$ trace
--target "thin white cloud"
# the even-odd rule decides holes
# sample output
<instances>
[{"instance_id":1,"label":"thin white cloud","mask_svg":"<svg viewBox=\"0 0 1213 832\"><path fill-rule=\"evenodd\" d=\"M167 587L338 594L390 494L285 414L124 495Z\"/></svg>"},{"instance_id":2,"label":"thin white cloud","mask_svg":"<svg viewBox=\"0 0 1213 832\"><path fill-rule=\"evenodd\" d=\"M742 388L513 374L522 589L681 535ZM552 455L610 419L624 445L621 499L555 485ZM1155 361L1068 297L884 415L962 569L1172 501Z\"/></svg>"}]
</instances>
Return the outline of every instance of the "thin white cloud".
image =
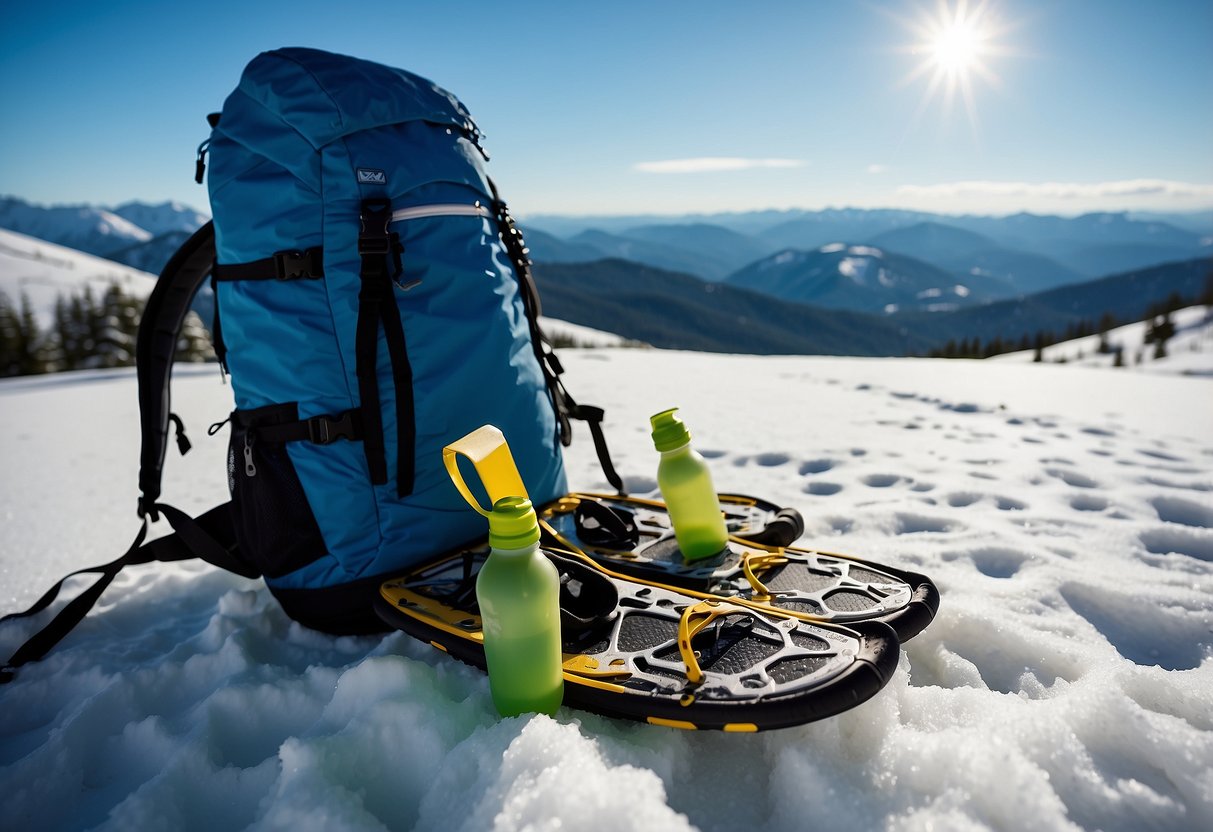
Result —
<instances>
[{"instance_id":1,"label":"thin white cloud","mask_svg":"<svg viewBox=\"0 0 1213 832\"><path fill-rule=\"evenodd\" d=\"M796 168L805 165L804 160L780 158L707 157L641 162L637 163L633 166L635 170L647 173L670 174L702 173L713 172L781 168Z\"/></svg>"},{"instance_id":2,"label":"thin white cloud","mask_svg":"<svg viewBox=\"0 0 1213 832\"><path fill-rule=\"evenodd\" d=\"M1059 200L1089 200L1152 197L1191 199L1213 199L1213 184L1191 183L1157 179L1138 179L1093 183L986 181L965 181L927 185L902 185L895 192L906 197L938 199L977 197L1010 197Z\"/></svg>"},{"instance_id":3,"label":"thin white cloud","mask_svg":"<svg viewBox=\"0 0 1213 832\"><path fill-rule=\"evenodd\" d=\"M874 164L870 164L867 168L867 173L874 175L878 175L887 172L888 168L886 165L876 163Z\"/></svg>"}]
</instances>

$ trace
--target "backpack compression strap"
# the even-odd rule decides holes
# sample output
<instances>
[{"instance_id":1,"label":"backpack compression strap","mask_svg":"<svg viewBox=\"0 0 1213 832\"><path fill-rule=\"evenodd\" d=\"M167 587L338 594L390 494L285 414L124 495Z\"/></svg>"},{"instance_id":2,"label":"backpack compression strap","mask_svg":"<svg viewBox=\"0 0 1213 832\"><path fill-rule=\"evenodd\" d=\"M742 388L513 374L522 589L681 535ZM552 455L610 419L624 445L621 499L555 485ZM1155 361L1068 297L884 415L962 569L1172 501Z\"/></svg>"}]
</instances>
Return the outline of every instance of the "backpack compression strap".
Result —
<instances>
[{"instance_id":1,"label":"backpack compression strap","mask_svg":"<svg viewBox=\"0 0 1213 832\"><path fill-rule=\"evenodd\" d=\"M402 271L400 256L402 249L398 236L388 231L392 213L389 200L380 198L362 200L360 215L361 228L357 243L361 261L359 303L355 340L356 375L358 380L364 450L372 484L384 484L388 481L377 369L378 333L382 323L392 372L395 391L397 462L397 495L404 498L413 492L415 469L415 422L412 373L399 309L393 291L394 282Z\"/></svg>"},{"instance_id":2,"label":"backpack compression strap","mask_svg":"<svg viewBox=\"0 0 1213 832\"><path fill-rule=\"evenodd\" d=\"M499 196L495 186L490 180L499 232L519 279L520 289L530 331L532 346L544 376L549 395L556 413L561 444L568 447L572 440L570 418L585 421L589 427L601 468L608 481L622 497L626 495L622 480L614 468L602 427L604 412L601 408L577 404L565 387L560 377L563 373L563 367L538 323L542 311L537 287L531 269L532 263L521 232L509 212L506 204Z\"/></svg>"}]
</instances>

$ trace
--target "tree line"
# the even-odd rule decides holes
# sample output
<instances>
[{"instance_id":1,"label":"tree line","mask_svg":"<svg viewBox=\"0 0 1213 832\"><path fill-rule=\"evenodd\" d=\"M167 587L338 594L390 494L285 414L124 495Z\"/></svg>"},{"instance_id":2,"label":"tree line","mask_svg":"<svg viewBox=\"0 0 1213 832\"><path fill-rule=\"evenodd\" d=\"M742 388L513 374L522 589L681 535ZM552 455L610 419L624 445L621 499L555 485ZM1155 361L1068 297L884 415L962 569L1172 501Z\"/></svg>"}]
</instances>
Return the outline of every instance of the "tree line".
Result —
<instances>
[{"instance_id":1,"label":"tree line","mask_svg":"<svg viewBox=\"0 0 1213 832\"><path fill-rule=\"evenodd\" d=\"M982 359L1006 353L1034 350L1033 362L1042 362L1044 349L1055 344L1097 334L1100 338L1095 352L1102 355L1114 355L1114 366L1124 366L1123 347L1109 343L1109 330L1135 321L1120 320L1110 312L1103 312L1097 323L1087 319L1069 322L1060 336L1053 330L1037 330L1032 334L1024 333L1017 339L998 336L985 340L979 337L949 340L944 346L930 350L927 357ZM1213 275L1210 275L1203 290L1197 297L1184 299L1178 292L1172 292L1165 301L1150 303L1140 320L1148 321L1144 341L1153 346L1153 359L1164 358L1167 354L1167 343L1177 332L1171 316L1174 312L1191 305L1204 305L1213 309Z\"/></svg>"},{"instance_id":2,"label":"tree line","mask_svg":"<svg viewBox=\"0 0 1213 832\"><path fill-rule=\"evenodd\" d=\"M116 284L111 284L98 296L87 283L81 291L73 291L56 299L53 320L48 328L40 324L27 295L23 292L16 304L0 290L0 377L29 375L72 370L134 366L137 332L145 301L125 292ZM195 362L215 360L209 334L198 315L192 311L187 316L177 346L176 360Z\"/></svg>"}]
</instances>

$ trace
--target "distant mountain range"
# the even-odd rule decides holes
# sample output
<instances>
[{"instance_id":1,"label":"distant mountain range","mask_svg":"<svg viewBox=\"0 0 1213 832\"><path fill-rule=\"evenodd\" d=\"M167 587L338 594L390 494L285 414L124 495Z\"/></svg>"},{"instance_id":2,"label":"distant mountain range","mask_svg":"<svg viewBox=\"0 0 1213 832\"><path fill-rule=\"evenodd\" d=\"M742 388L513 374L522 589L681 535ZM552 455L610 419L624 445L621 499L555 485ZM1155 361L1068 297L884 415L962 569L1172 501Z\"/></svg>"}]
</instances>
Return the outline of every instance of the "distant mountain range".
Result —
<instances>
[{"instance_id":1,"label":"distant mountain range","mask_svg":"<svg viewBox=\"0 0 1213 832\"><path fill-rule=\"evenodd\" d=\"M886 317L846 311L829 310L788 302L760 293L624 260L612 259L586 263L538 263L534 269L545 315L611 332L658 347L704 351L770 354L901 355L913 350L924 351L931 346L930 338L909 334Z\"/></svg>"},{"instance_id":2,"label":"distant mountain range","mask_svg":"<svg viewBox=\"0 0 1213 832\"><path fill-rule=\"evenodd\" d=\"M1015 294L1010 283L978 274L958 276L925 262L870 246L833 243L812 251L786 250L749 265L726 278L727 284L756 290L783 299L822 307L879 313L890 313L907 309L941 312Z\"/></svg>"},{"instance_id":3,"label":"distant mountain range","mask_svg":"<svg viewBox=\"0 0 1213 832\"><path fill-rule=\"evenodd\" d=\"M208 216L184 205L168 202L155 205L131 201L113 209L86 205L43 207L12 197L0 197L0 227L155 273L159 272L183 239L209 220Z\"/></svg>"},{"instance_id":4,"label":"distant mountain range","mask_svg":"<svg viewBox=\"0 0 1213 832\"><path fill-rule=\"evenodd\" d=\"M1200 291L1213 263L1213 237L1156 218L1107 213L1068 218L1021 214L1008 217L948 217L911 211L854 209L816 212L757 212L671 219L647 217L595 218L604 228L581 227L573 217L526 229L547 314L659 346L734 352L887 355L923 352L951 338L1011 338L1112 313L1124 320L1140 317L1148 304L1175 292L1192 297ZM183 205L130 203L111 209L83 206L40 207L12 197L0 199L0 226L157 274L180 243L208 217ZM1092 282L1086 270L1099 267L1114 275ZM210 297L203 295L195 305L209 321ZM1213 216L1191 215L1190 226L1201 229ZM1158 265L1157 257L1177 261Z\"/></svg>"},{"instance_id":5,"label":"distant mountain range","mask_svg":"<svg viewBox=\"0 0 1213 832\"><path fill-rule=\"evenodd\" d=\"M887 256L903 255L950 274L954 283L970 288L973 301L1021 296L1109 274L1213 254L1213 215L1202 213L1174 217L1183 227L1157 215L1137 216L1126 213L1096 213L1070 218L1022 213L1005 217L953 216L892 209L832 209L823 211L759 212L691 217L535 217L524 223L536 262L587 262L600 257L621 257L661 268L685 272L707 280L743 283L763 260L792 251L811 252L840 244L878 248ZM869 309L903 305L893 299L854 295L855 303L845 308ZM810 292L794 297L802 302L823 302ZM801 285L817 285L801 276Z\"/></svg>"},{"instance_id":6,"label":"distant mountain range","mask_svg":"<svg viewBox=\"0 0 1213 832\"><path fill-rule=\"evenodd\" d=\"M1105 312L1122 322L1142 319L1148 306L1175 293L1186 299L1197 297L1213 277L1213 258L1203 258L1132 271L1024 297L948 311L902 311L891 314L871 314L804 305L730 285L702 281L689 275L661 271L653 267L622 260L605 260L592 263L540 263L534 268L546 315L666 348L768 354L900 355L926 352L952 339L970 338L1016 340L1042 330L1062 334L1070 324L1096 324Z\"/></svg>"}]
</instances>

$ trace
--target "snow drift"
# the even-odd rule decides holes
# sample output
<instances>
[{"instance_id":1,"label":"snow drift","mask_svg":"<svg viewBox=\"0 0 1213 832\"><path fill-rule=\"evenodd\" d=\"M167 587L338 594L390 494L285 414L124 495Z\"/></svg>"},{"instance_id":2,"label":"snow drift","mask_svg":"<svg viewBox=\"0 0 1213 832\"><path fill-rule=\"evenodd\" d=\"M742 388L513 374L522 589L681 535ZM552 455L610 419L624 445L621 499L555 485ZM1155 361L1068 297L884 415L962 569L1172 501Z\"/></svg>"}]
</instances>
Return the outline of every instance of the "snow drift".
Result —
<instances>
[{"instance_id":1,"label":"snow drift","mask_svg":"<svg viewBox=\"0 0 1213 832\"><path fill-rule=\"evenodd\" d=\"M934 625L906 645L900 668L885 692L845 714L816 724L758 735L694 734L561 710L556 717L497 718L482 674L404 635L338 639L307 631L287 620L261 585L196 564L131 568L63 645L0 690L0 784L10 825L35 828L552 829L668 830L1209 828L1213 823L1213 556L1213 380L1008 362L735 357L639 350L591 350L562 355L577 399L608 407L606 429L620 470L635 493L653 490L656 459L648 440L648 415L678 404L721 489L751 493L800 508L808 521L804 544L885 561L932 574L944 597ZM116 557L133 537L138 434L133 373L124 369L1 382L4 528L0 541L3 610L23 609L62 573ZM202 429L227 414L231 396L213 368L179 370L173 403L189 425L196 451L168 461L165 496L185 510L199 511L225 499L224 439ZM572 488L606 488L583 430L567 456ZM0 626L0 651L12 651L39 622Z\"/></svg>"}]
</instances>

